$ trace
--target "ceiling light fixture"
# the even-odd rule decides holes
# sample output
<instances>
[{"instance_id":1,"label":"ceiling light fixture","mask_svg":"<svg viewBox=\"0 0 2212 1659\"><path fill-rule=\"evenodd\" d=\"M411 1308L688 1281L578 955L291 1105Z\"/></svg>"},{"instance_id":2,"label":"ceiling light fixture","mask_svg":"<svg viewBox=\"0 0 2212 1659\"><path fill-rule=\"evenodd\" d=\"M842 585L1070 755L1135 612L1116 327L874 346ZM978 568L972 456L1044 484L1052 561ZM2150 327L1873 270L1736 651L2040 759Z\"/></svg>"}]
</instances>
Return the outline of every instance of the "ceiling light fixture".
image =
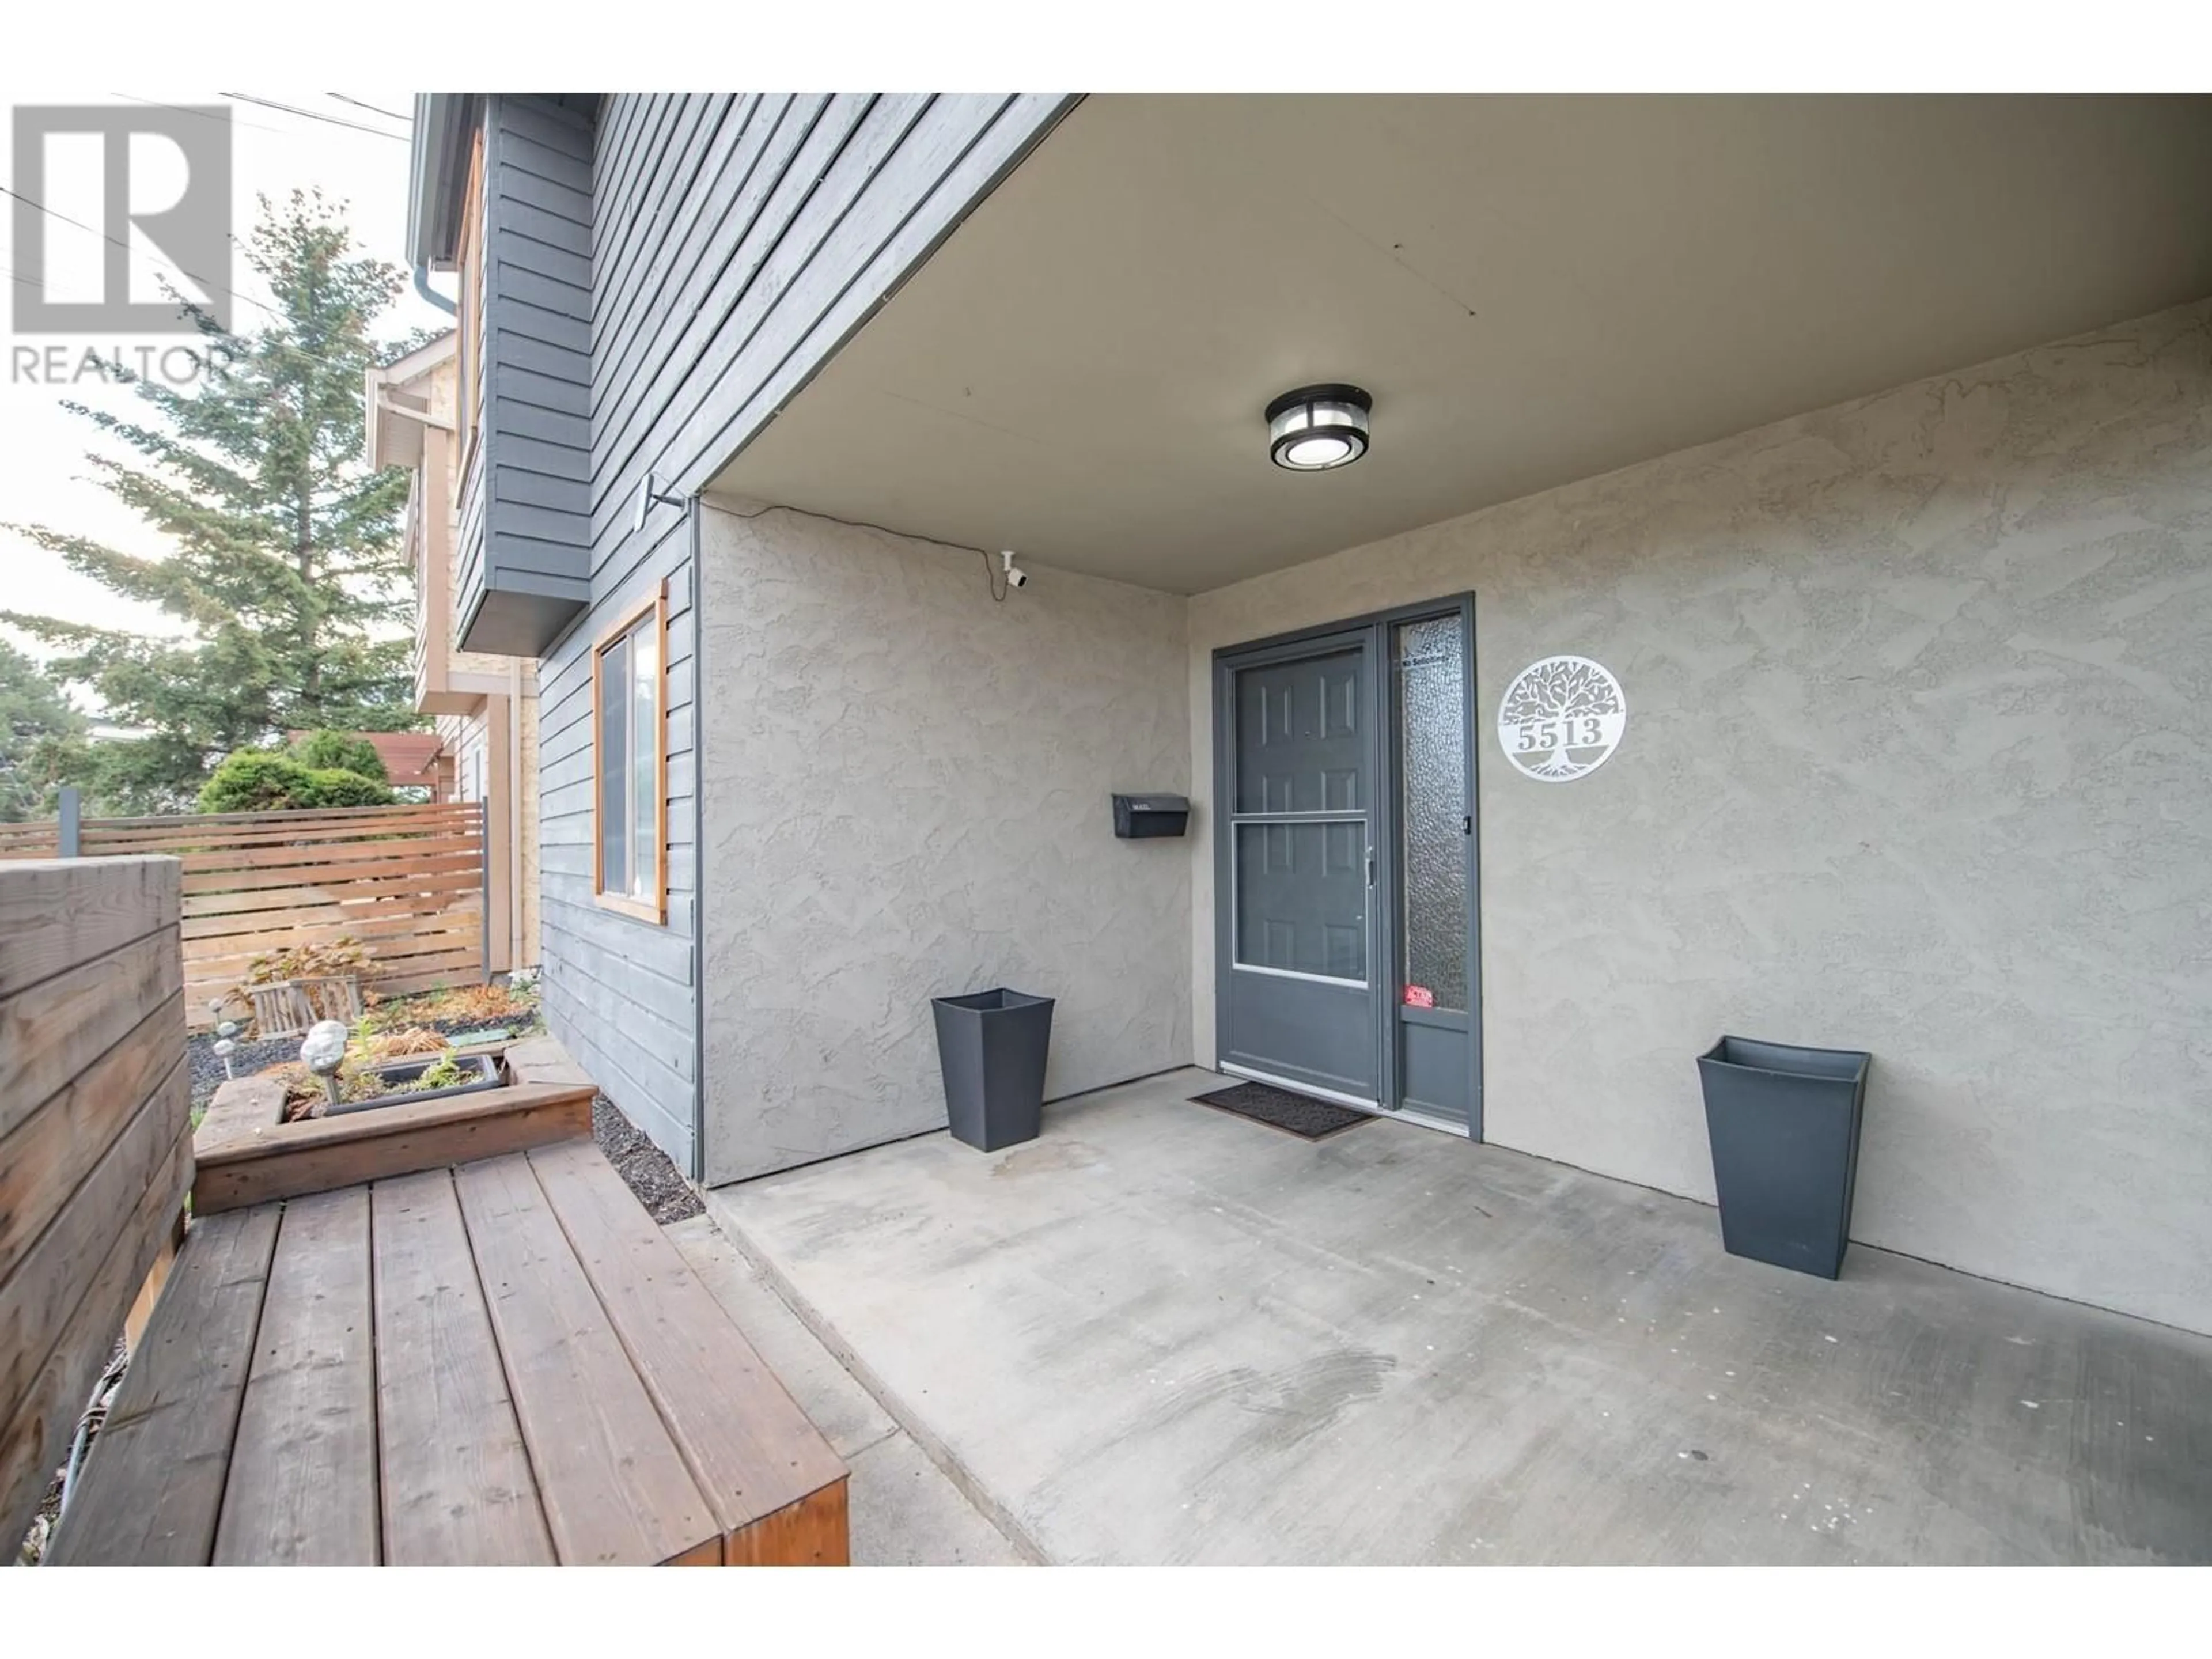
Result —
<instances>
[{"instance_id":1,"label":"ceiling light fixture","mask_svg":"<svg viewBox=\"0 0 2212 1659\"><path fill-rule=\"evenodd\" d=\"M1371 398L1364 390L1352 385L1331 383L1304 387L1277 397L1267 408L1271 459L1278 466L1294 471L1324 471L1348 465L1367 453Z\"/></svg>"}]
</instances>

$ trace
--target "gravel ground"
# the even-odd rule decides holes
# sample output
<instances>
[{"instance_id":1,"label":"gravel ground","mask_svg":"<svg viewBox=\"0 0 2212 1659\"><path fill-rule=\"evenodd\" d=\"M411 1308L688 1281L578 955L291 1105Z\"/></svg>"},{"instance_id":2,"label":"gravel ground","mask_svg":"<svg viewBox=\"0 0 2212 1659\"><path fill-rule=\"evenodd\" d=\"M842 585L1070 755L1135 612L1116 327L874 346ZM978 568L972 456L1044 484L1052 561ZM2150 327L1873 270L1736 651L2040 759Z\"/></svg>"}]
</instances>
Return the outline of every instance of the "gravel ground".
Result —
<instances>
[{"instance_id":1,"label":"gravel ground","mask_svg":"<svg viewBox=\"0 0 2212 1659\"><path fill-rule=\"evenodd\" d=\"M213 1053L214 1036L204 1033L192 1035L187 1042L192 1108L204 1109L226 1078L222 1060ZM240 1078L298 1057L299 1038L259 1042L240 1042L230 1058L234 1073Z\"/></svg>"},{"instance_id":2,"label":"gravel ground","mask_svg":"<svg viewBox=\"0 0 2212 1659\"><path fill-rule=\"evenodd\" d=\"M62 1469L56 1470L18 1552L16 1565L36 1565L42 1559L52 1528L58 1520L62 1494ZM86 1429L86 1451L88 1455L105 1417L114 1388L118 1386L127 1356L123 1344L118 1340L100 1381L108 1385L108 1390L88 1412L89 1424L81 1418L78 1425Z\"/></svg>"},{"instance_id":3,"label":"gravel ground","mask_svg":"<svg viewBox=\"0 0 2212 1659\"><path fill-rule=\"evenodd\" d=\"M594 1139L637 1198L658 1223L665 1225L702 1214L703 1203L678 1172L672 1161L627 1120L603 1095L593 1103Z\"/></svg>"}]
</instances>

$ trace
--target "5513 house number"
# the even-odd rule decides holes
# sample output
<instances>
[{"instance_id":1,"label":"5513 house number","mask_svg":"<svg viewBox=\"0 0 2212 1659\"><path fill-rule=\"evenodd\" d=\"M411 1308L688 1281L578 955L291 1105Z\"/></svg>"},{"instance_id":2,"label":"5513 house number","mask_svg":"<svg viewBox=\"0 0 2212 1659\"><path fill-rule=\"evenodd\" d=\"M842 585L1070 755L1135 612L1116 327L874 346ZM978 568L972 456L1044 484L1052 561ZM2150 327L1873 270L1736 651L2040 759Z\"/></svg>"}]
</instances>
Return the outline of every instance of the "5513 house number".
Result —
<instances>
[{"instance_id":1,"label":"5513 house number","mask_svg":"<svg viewBox=\"0 0 2212 1659\"><path fill-rule=\"evenodd\" d=\"M1555 655L1528 665L1513 680L1499 705L1498 734L1506 757L1520 772L1543 781L1570 781L1585 775L1608 759L1623 738L1626 718L1626 698L1614 675L1597 662L1577 655Z\"/></svg>"}]
</instances>

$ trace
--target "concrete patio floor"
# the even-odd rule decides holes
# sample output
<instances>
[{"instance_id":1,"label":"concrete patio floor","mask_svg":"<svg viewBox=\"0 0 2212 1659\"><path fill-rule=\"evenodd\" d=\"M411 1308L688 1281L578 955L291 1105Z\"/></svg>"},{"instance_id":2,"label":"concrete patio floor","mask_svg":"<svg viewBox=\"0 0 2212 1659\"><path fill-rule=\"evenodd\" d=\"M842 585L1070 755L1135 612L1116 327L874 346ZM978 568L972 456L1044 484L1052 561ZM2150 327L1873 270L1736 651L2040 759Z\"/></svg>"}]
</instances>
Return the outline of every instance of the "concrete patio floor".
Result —
<instances>
[{"instance_id":1,"label":"concrete patio floor","mask_svg":"<svg viewBox=\"0 0 2212 1659\"><path fill-rule=\"evenodd\" d=\"M935 1134L709 1194L714 1218L905 1431L1024 1553L1044 1561L1092 1563L2139 1563L2212 1561L2212 1341L1855 1245L1836 1284L1724 1255L1713 1211L1690 1201L1386 1121L1313 1144L1187 1103L1218 1078L1192 1069L1048 1108L1040 1140L988 1157Z\"/></svg>"},{"instance_id":2,"label":"concrete patio floor","mask_svg":"<svg viewBox=\"0 0 2212 1659\"><path fill-rule=\"evenodd\" d=\"M942 1473L804 1325L705 1215L667 1225L665 1231L771 1370L848 1466L851 1563L854 1565L1026 1565L1015 1547Z\"/></svg>"}]
</instances>

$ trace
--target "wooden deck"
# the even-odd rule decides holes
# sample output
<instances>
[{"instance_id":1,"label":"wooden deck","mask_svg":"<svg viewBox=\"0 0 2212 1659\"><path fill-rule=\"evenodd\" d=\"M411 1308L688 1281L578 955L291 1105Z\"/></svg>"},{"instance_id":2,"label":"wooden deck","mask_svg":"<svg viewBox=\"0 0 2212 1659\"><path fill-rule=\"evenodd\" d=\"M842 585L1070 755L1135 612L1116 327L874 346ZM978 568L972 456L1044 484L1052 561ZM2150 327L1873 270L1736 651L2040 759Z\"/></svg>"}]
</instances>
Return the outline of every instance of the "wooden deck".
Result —
<instances>
[{"instance_id":1,"label":"wooden deck","mask_svg":"<svg viewBox=\"0 0 2212 1659\"><path fill-rule=\"evenodd\" d=\"M591 1141L571 1140L234 1209L196 1220L50 1551L54 1564L842 1564L846 1559L846 1469Z\"/></svg>"}]
</instances>

